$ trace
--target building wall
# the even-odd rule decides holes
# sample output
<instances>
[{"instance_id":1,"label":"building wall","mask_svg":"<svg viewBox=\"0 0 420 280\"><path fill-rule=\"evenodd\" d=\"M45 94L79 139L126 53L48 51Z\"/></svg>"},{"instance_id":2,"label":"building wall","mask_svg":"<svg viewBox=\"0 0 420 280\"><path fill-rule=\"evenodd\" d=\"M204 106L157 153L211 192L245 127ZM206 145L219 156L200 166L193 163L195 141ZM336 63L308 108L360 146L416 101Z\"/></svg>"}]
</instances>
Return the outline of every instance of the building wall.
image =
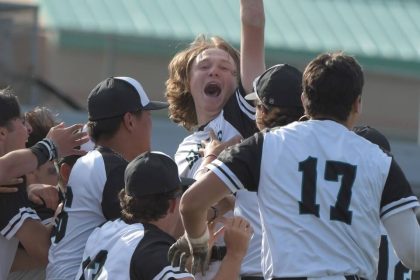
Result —
<instances>
[{"instance_id":1,"label":"building wall","mask_svg":"<svg viewBox=\"0 0 420 280\"><path fill-rule=\"evenodd\" d=\"M58 48L53 44L46 44L42 56L42 76L62 90L70 95L81 104L85 105L87 96L92 88L100 81L108 76L119 75L131 76L141 81L145 89L152 98L159 100L164 100L164 84L168 74L167 66L171 57L118 54L112 55L106 50L93 52ZM390 137L403 140L417 141L419 126L419 113L420 79L400 77L374 73L366 73L363 97L363 113L359 123L370 125L377 128ZM297 65L298 68L303 69L304 65ZM271 65L276 62L268 62L267 65Z\"/></svg>"},{"instance_id":2,"label":"building wall","mask_svg":"<svg viewBox=\"0 0 420 280\"><path fill-rule=\"evenodd\" d=\"M49 44L43 51L43 64L41 75L63 91L68 94L80 104L85 106L87 97L91 89L102 80L111 76L130 76L139 80L142 84L146 92L153 98L160 100L164 100L164 82L167 77L167 66L169 58L135 55L122 55L118 54L113 56L109 55L106 51L81 51L69 49L59 49L53 44Z\"/></svg>"}]
</instances>

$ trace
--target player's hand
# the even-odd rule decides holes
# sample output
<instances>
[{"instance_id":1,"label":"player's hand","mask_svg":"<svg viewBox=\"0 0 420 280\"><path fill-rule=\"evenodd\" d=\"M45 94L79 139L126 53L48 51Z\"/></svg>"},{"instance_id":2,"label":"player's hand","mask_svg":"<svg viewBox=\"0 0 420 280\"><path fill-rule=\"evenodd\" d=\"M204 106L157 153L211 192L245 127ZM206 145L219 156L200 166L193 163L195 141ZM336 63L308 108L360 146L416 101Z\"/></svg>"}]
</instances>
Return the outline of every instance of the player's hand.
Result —
<instances>
[{"instance_id":1,"label":"player's hand","mask_svg":"<svg viewBox=\"0 0 420 280\"><path fill-rule=\"evenodd\" d=\"M55 211L57 208L60 201L59 200L59 193L57 187L55 186L40 184L32 184L28 186L27 187L27 191L29 200L30 200L36 204L41 205L42 205Z\"/></svg>"},{"instance_id":2,"label":"player's hand","mask_svg":"<svg viewBox=\"0 0 420 280\"><path fill-rule=\"evenodd\" d=\"M0 187L0 193L13 193L18 191L18 187L17 189L16 185L22 183L24 179L20 178L13 178L6 181L1 183L3 184Z\"/></svg>"},{"instance_id":3,"label":"player's hand","mask_svg":"<svg viewBox=\"0 0 420 280\"><path fill-rule=\"evenodd\" d=\"M210 129L209 134L209 140L201 142L204 148L199 149L199 153L200 153L202 157L206 157L208 155L213 155L217 156L226 148L238 143L242 140L241 136L235 136L224 142L219 141L214 131Z\"/></svg>"},{"instance_id":4,"label":"player's hand","mask_svg":"<svg viewBox=\"0 0 420 280\"><path fill-rule=\"evenodd\" d=\"M190 250L192 257L192 267L191 271L193 275L197 273L200 272L204 275L208 269L209 257L209 241L210 235L209 230L206 226L206 229L204 233L201 237L197 238L187 238L190 246Z\"/></svg>"},{"instance_id":5,"label":"player's hand","mask_svg":"<svg viewBox=\"0 0 420 280\"><path fill-rule=\"evenodd\" d=\"M83 155L87 152L75 148L89 141L89 137L88 137L86 132L81 131L83 124L76 124L69 127L64 127L64 123L60 123L59 125L52 127L46 137L52 140L56 146L58 157L59 158L70 155Z\"/></svg>"},{"instance_id":6,"label":"player's hand","mask_svg":"<svg viewBox=\"0 0 420 280\"><path fill-rule=\"evenodd\" d=\"M187 260L191 255L190 252L190 248L188 240L185 234L182 236L172 245L168 251L168 259L173 267L178 267L178 265L183 272L184 272Z\"/></svg>"},{"instance_id":7,"label":"player's hand","mask_svg":"<svg viewBox=\"0 0 420 280\"><path fill-rule=\"evenodd\" d=\"M246 255L250 239L253 233L253 230L249 222L243 218L238 216L230 218L224 218L223 222L224 226L224 239L226 247L227 253L228 254L237 258L242 259Z\"/></svg>"}]
</instances>

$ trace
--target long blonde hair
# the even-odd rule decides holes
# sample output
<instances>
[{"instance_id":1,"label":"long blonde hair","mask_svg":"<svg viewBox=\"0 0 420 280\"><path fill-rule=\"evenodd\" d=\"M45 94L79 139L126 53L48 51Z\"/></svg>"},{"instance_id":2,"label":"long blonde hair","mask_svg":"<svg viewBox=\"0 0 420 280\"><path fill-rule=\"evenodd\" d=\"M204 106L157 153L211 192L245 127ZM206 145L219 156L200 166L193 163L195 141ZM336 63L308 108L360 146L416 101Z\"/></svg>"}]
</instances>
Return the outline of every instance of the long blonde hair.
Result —
<instances>
[{"instance_id":1,"label":"long blonde hair","mask_svg":"<svg viewBox=\"0 0 420 280\"><path fill-rule=\"evenodd\" d=\"M197 124L197 117L194 102L189 87L191 66L196 57L205 50L212 48L217 48L226 51L233 59L237 68L237 73L239 73L240 67L240 59L239 52L224 40L221 38L216 36L207 38L205 35L199 35L187 48L177 53L168 65L169 77L165 84L166 86L166 91L165 95L169 104L169 118L176 123L181 125L189 131L193 129ZM240 75L237 75L239 84Z\"/></svg>"}]
</instances>

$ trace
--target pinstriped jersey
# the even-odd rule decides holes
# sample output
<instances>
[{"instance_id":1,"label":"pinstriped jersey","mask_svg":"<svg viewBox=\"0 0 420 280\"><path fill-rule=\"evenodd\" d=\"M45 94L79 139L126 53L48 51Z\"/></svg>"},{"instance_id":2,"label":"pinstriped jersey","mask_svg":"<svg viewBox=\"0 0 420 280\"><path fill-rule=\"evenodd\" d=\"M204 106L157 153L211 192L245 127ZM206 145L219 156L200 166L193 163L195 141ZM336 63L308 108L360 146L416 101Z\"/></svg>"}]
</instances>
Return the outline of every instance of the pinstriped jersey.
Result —
<instances>
[{"instance_id":1,"label":"pinstriped jersey","mask_svg":"<svg viewBox=\"0 0 420 280\"><path fill-rule=\"evenodd\" d=\"M172 267L168 260L167 255L169 248L175 241L175 239L152 224L128 224L120 219L106 223L99 228L95 229L87 241L83 256L83 262L80 267L76 279L84 280L97 279L126 279L149 280L161 280L178 279L188 277L194 278L190 273L180 271L180 267Z\"/></svg>"},{"instance_id":2,"label":"pinstriped jersey","mask_svg":"<svg viewBox=\"0 0 420 280\"><path fill-rule=\"evenodd\" d=\"M355 134L339 123L327 120L311 120L304 122L296 122L283 127L262 132L223 152L209 167L228 187L233 192L244 188L258 192L263 235L263 270L265 278L278 277L321 277L331 275L356 275L373 280L376 276L379 243L381 234L381 220L396 213L419 206L419 202L414 195L402 171L394 160L375 145Z\"/></svg>"},{"instance_id":3,"label":"pinstriped jersey","mask_svg":"<svg viewBox=\"0 0 420 280\"><path fill-rule=\"evenodd\" d=\"M35 211L29 207L30 202L27 196L26 187L26 181L17 185L18 191L14 193L4 193L0 194L0 272L0 279L6 279L11 267L18 245L18 239L14 237L17 232L23 224L26 219L32 219L39 220L39 218Z\"/></svg>"},{"instance_id":4,"label":"pinstriped jersey","mask_svg":"<svg viewBox=\"0 0 420 280\"><path fill-rule=\"evenodd\" d=\"M215 133L220 141L226 141L237 135L247 138L257 131L255 124L255 108L248 103L243 97L245 93L239 87L229 100L223 109L217 117L205 125L201 127L195 132L185 138L179 146L174 158L178 166L180 176L194 178L196 172L201 164L201 157L198 151L202 147L201 142L209 139L209 131L212 129Z\"/></svg>"},{"instance_id":5,"label":"pinstriped jersey","mask_svg":"<svg viewBox=\"0 0 420 280\"><path fill-rule=\"evenodd\" d=\"M128 162L108 148L103 147L99 147L78 159L71 172L67 188L63 211L59 216L59 222L54 230L51 245L49 252L49 263L47 267L47 279L74 279L82 259L83 251L87 240L89 236L96 227L108 220L119 218L121 212L118 196L119 191L124 187L124 172Z\"/></svg>"}]
</instances>

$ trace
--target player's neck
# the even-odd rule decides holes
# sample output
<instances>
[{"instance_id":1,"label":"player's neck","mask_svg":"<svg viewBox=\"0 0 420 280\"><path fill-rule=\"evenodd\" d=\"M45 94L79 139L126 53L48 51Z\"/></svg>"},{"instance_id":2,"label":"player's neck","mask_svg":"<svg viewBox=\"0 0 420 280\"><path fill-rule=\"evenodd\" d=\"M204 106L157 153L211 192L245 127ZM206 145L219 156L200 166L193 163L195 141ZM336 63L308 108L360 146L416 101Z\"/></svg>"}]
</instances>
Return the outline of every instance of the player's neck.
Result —
<instances>
[{"instance_id":1,"label":"player's neck","mask_svg":"<svg viewBox=\"0 0 420 280\"><path fill-rule=\"evenodd\" d=\"M328 120L336 122L344 126L349 129L352 129L353 126L351 120L350 122L349 118L345 121L343 121L331 116L322 115L318 115L316 116L311 116L310 119L315 120Z\"/></svg>"}]
</instances>

